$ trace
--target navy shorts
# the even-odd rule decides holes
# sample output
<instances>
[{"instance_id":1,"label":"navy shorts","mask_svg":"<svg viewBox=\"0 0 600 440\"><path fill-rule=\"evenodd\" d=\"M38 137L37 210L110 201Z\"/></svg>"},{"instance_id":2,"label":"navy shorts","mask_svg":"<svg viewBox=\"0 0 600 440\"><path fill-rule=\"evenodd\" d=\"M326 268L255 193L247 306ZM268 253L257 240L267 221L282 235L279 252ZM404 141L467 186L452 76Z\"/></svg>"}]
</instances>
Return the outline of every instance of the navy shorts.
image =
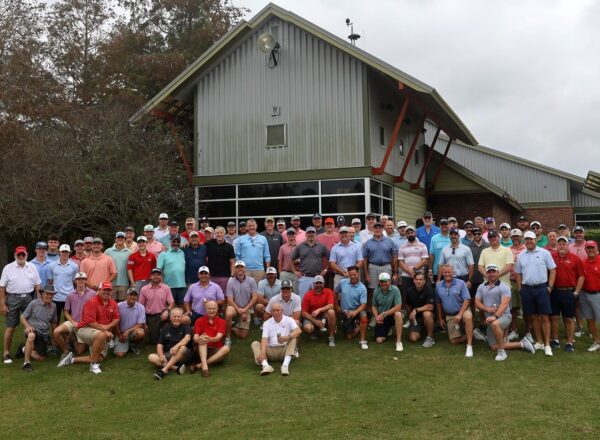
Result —
<instances>
[{"instance_id":1,"label":"navy shorts","mask_svg":"<svg viewBox=\"0 0 600 440\"><path fill-rule=\"evenodd\" d=\"M353 318L347 318L344 313L342 320L342 327L345 335L346 334L352 334L359 325L360 323L360 318L362 317L366 317L366 313L367 312L363 311L357 315Z\"/></svg>"},{"instance_id":2,"label":"navy shorts","mask_svg":"<svg viewBox=\"0 0 600 440\"><path fill-rule=\"evenodd\" d=\"M523 310L524 315L550 315L552 310L551 308L550 297L546 284L542 284L534 287L522 285L520 293L521 295Z\"/></svg>"},{"instance_id":3,"label":"navy shorts","mask_svg":"<svg viewBox=\"0 0 600 440\"><path fill-rule=\"evenodd\" d=\"M376 324L374 328L374 334L376 338L378 338L383 337L383 338L387 337L389 329L394 327L395 325L395 320L393 315L389 316L386 316L383 321L382 324Z\"/></svg>"},{"instance_id":4,"label":"navy shorts","mask_svg":"<svg viewBox=\"0 0 600 440\"><path fill-rule=\"evenodd\" d=\"M575 289L561 290L554 289L551 293L550 297L551 303L551 315L561 315L565 318L574 318L576 310L576 301L575 297L573 293Z\"/></svg>"}]
</instances>

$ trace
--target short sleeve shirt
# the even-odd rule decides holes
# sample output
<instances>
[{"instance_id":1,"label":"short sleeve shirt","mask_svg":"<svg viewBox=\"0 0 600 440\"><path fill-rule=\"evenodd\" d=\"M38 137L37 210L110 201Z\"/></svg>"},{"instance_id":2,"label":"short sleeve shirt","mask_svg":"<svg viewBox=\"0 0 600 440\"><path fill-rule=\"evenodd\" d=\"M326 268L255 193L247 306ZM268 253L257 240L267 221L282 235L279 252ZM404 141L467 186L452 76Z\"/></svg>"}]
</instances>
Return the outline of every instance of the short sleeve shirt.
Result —
<instances>
[{"instance_id":1,"label":"short sleeve shirt","mask_svg":"<svg viewBox=\"0 0 600 440\"><path fill-rule=\"evenodd\" d=\"M481 252L478 264L480 266L486 267L491 264L493 264L497 266L500 271L503 268L508 264L512 264L514 263L512 251L508 248L500 246L496 249L489 247L485 249ZM510 287L510 272L507 272L500 277L500 281Z\"/></svg>"},{"instance_id":2,"label":"short sleeve shirt","mask_svg":"<svg viewBox=\"0 0 600 440\"><path fill-rule=\"evenodd\" d=\"M263 323L262 338L268 338L268 347L278 347L285 346L287 343L278 343L278 334L281 336L287 336L294 331L298 327L295 320L289 316L283 315L280 322L276 322L273 316Z\"/></svg>"},{"instance_id":3,"label":"short sleeve shirt","mask_svg":"<svg viewBox=\"0 0 600 440\"><path fill-rule=\"evenodd\" d=\"M36 331L49 336L51 329L51 323L57 323L58 320L57 315L56 306L52 301L49 305L44 304L42 299L37 299L30 302L22 315Z\"/></svg>"},{"instance_id":4,"label":"short sleeve shirt","mask_svg":"<svg viewBox=\"0 0 600 440\"><path fill-rule=\"evenodd\" d=\"M244 307L252 300L252 294L257 291L257 286L255 280L251 277L246 275L241 281L236 277L230 277L227 283L226 294L227 297L232 297L235 303L240 307Z\"/></svg>"},{"instance_id":5,"label":"short sleeve shirt","mask_svg":"<svg viewBox=\"0 0 600 440\"><path fill-rule=\"evenodd\" d=\"M158 256L157 267L163 271L163 281L171 288L182 288L186 287L185 276L185 270L186 266L184 252L180 249L176 250L169 249Z\"/></svg>"},{"instance_id":6,"label":"short sleeve shirt","mask_svg":"<svg viewBox=\"0 0 600 440\"><path fill-rule=\"evenodd\" d=\"M231 265L230 260L235 260L235 255L233 246L224 240L220 244L216 239L212 239L206 242L207 252L207 265L210 270L211 276L216 277L231 277Z\"/></svg>"},{"instance_id":7,"label":"short sleeve shirt","mask_svg":"<svg viewBox=\"0 0 600 440\"><path fill-rule=\"evenodd\" d=\"M550 253L546 250L537 246L533 251L527 249L518 256L515 266L515 273L522 274L522 283L526 285L535 285L545 283L548 281L548 270L555 269L556 265Z\"/></svg>"},{"instance_id":8,"label":"short sleeve shirt","mask_svg":"<svg viewBox=\"0 0 600 440\"><path fill-rule=\"evenodd\" d=\"M122 333L123 332L134 326L138 324L146 324L146 318L144 306L143 307L137 300L131 308L126 300L118 303L119 312L120 316L119 327Z\"/></svg>"},{"instance_id":9,"label":"short sleeve shirt","mask_svg":"<svg viewBox=\"0 0 600 440\"><path fill-rule=\"evenodd\" d=\"M329 304L334 305L334 295L333 290L327 288L323 288L322 294L317 294L314 289L309 290L304 296L302 300L302 311L310 313Z\"/></svg>"},{"instance_id":10,"label":"short sleeve shirt","mask_svg":"<svg viewBox=\"0 0 600 440\"><path fill-rule=\"evenodd\" d=\"M511 292L510 287L498 280L496 283L492 284L487 282L479 286L476 293L476 297L487 307L499 307L502 301L502 298L511 298ZM503 311L503 316L511 317L510 306ZM486 317L492 316L492 313L484 312Z\"/></svg>"},{"instance_id":11,"label":"short sleeve shirt","mask_svg":"<svg viewBox=\"0 0 600 440\"><path fill-rule=\"evenodd\" d=\"M273 297L277 295L281 292L281 281L276 278L274 283L271 287L267 279L262 279L264 280L259 281L258 285L257 290L258 295L262 296L266 299L269 300Z\"/></svg>"},{"instance_id":12,"label":"short sleeve shirt","mask_svg":"<svg viewBox=\"0 0 600 440\"><path fill-rule=\"evenodd\" d=\"M200 315L206 315L205 303L209 301L224 301L224 295L220 286L210 280L206 287L201 286L199 282L192 284L188 289L183 302L191 303L191 307L194 312Z\"/></svg>"},{"instance_id":13,"label":"short sleeve shirt","mask_svg":"<svg viewBox=\"0 0 600 440\"><path fill-rule=\"evenodd\" d=\"M272 313L272 308L274 304L279 303L282 307L284 316L292 316L294 313L301 312L301 300L298 294L292 293L290 300L286 302L283 298L281 294L276 295L270 299L266 307L266 311L269 313Z\"/></svg>"},{"instance_id":14,"label":"short sleeve shirt","mask_svg":"<svg viewBox=\"0 0 600 440\"><path fill-rule=\"evenodd\" d=\"M299 267L301 272L306 275L314 276L320 273L323 267L323 258L328 258L329 253L326 247L320 243L316 243L311 246L304 242L300 244L292 251L291 258L293 260L300 259Z\"/></svg>"},{"instance_id":15,"label":"short sleeve shirt","mask_svg":"<svg viewBox=\"0 0 600 440\"><path fill-rule=\"evenodd\" d=\"M443 308L447 315L456 315L460 310L465 300L470 300L471 298L465 282L459 279L454 278L449 286L447 285L446 281L442 279L439 283L436 283L436 294L438 303L442 304Z\"/></svg>"},{"instance_id":16,"label":"short sleeve shirt","mask_svg":"<svg viewBox=\"0 0 600 440\"><path fill-rule=\"evenodd\" d=\"M389 310L394 307L402 304L401 296L400 291L396 286L391 285L388 291L384 292L382 288L379 285L375 290L373 296L373 305L379 313L382 313Z\"/></svg>"},{"instance_id":17,"label":"short sleeve shirt","mask_svg":"<svg viewBox=\"0 0 600 440\"><path fill-rule=\"evenodd\" d=\"M222 318L217 315L212 320L212 324L208 316L204 316L196 320L194 326L194 333L200 335L205 334L209 337L214 338L220 333L221 335L225 335L226 331L226 321ZM222 338L217 341L213 342L208 342L207 347L220 348L224 345Z\"/></svg>"},{"instance_id":18,"label":"short sleeve shirt","mask_svg":"<svg viewBox=\"0 0 600 440\"><path fill-rule=\"evenodd\" d=\"M33 292L36 285L40 285L41 281L39 273L35 266L30 263L26 262L23 267L19 266L15 260L4 267L0 279L0 286L5 288L7 294L21 294Z\"/></svg>"},{"instance_id":19,"label":"short sleeve shirt","mask_svg":"<svg viewBox=\"0 0 600 440\"><path fill-rule=\"evenodd\" d=\"M413 309L422 307L429 304L434 305L435 303L435 292L432 286L427 283L422 290L418 291L414 285L408 288L406 295L406 302L409 307Z\"/></svg>"},{"instance_id":20,"label":"short sleeve shirt","mask_svg":"<svg viewBox=\"0 0 600 440\"><path fill-rule=\"evenodd\" d=\"M450 264L454 270L455 276L467 276L469 271L469 266L474 264L473 254L469 248L462 244L460 244L455 248L448 246L442 249L439 261L439 265Z\"/></svg>"},{"instance_id":21,"label":"short sleeve shirt","mask_svg":"<svg viewBox=\"0 0 600 440\"><path fill-rule=\"evenodd\" d=\"M359 281L358 283L354 284L351 283L349 278L345 278L340 281L340 283L336 286L335 291L341 295L341 304L342 310L352 311L355 310L363 304L367 304L367 290L364 284Z\"/></svg>"},{"instance_id":22,"label":"short sleeve shirt","mask_svg":"<svg viewBox=\"0 0 600 440\"><path fill-rule=\"evenodd\" d=\"M413 268L423 260L421 259L427 259L429 256L426 245L422 243L416 240L412 242L408 241L401 246L398 252L398 260L402 260L407 267ZM402 272L402 276L408 277L410 275L406 272Z\"/></svg>"},{"instance_id":23,"label":"short sleeve shirt","mask_svg":"<svg viewBox=\"0 0 600 440\"><path fill-rule=\"evenodd\" d=\"M160 330L160 334L158 340L158 344L163 345L163 349L166 353L173 347L183 340L187 335L192 335L192 328L188 325L180 325L176 327L170 324Z\"/></svg>"}]
</instances>

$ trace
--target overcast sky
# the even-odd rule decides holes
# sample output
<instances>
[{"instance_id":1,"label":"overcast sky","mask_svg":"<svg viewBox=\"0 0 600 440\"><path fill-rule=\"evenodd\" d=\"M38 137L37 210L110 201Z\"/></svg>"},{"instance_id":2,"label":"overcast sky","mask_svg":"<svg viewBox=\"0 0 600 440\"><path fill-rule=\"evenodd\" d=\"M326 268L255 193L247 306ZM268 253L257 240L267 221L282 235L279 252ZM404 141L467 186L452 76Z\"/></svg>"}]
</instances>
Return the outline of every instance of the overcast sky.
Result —
<instances>
[{"instance_id":1,"label":"overcast sky","mask_svg":"<svg viewBox=\"0 0 600 440\"><path fill-rule=\"evenodd\" d=\"M336 35L345 38L350 34L344 20L349 17L354 23L354 31L362 35L357 46L437 89L482 145L523 157L584 177L590 169L600 171L600 28L600 0L506 0L502 1L470 0L279 0L274 3L297 14ZM259 12L269 2L258 0L234 0L234 4L252 9L247 19Z\"/></svg>"}]
</instances>

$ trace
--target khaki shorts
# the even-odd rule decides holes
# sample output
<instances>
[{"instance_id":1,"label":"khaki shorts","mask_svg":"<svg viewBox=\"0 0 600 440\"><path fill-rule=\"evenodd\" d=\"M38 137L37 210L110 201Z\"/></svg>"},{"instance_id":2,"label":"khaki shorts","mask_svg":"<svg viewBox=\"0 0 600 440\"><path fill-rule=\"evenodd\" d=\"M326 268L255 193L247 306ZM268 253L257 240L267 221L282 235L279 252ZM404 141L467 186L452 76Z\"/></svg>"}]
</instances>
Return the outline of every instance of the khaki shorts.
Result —
<instances>
[{"instance_id":1,"label":"khaki shorts","mask_svg":"<svg viewBox=\"0 0 600 440\"><path fill-rule=\"evenodd\" d=\"M63 324L69 331L69 337L76 337L77 335L77 330L75 326L69 321L65 321Z\"/></svg>"},{"instance_id":2,"label":"khaki shorts","mask_svg":"<svg viewBox=\"0 0 600 440\"><path fill-rule=\"evenodd\" d=\"M253 310L251 308L246 314L248 315L248 319L244 322L239 315L238 315L236 319L236 323L235 327L239 329L242 329L249 330L250 326L250 322L252 321L252 314Z\"/></svg>"},{"instance_id":3,"label":"khaki shorts","mask_svg":"<svg viewBox=\"0 0 600 440\"><path fill-rule=\"evenodd\" d=\"M471 311L468 308L463 315L463 320L457 325L454 320L454 315L447 315L446 320L447 330L449 339L455 339L460 337L464 335L465 333L464 319L468 318L472 319Z\"/></svg>"},{"instance_id":4,"label":"khaki shorts","mask_svg":"<svg viewBox=\"0 0 600 440\"><path fill-rule=\"evenodd\" d=\"M85 344L89 346L90 352L95 335L101 331L90 327L84 327L77 330L77 342ZM105 344L105 346L101 353L103 357L106 357L108 350L108 344Z\"/></svg>"},{"instance_id":5,"label":"khaki shorts","mask_svg":"<svg viewBox=\"0 0 600 440\"><path fill-rule=\"evenodd\" d=\"M127 291L129 287L130 286L114 286L112 296L114 300L118 302L123 301L127 299Z\"/></svg>"},{"instance_id":6,"label":"khaki shorts","mask_svg":"<svg viewBox=\"0 0 600 440\"><path fill-rule=\"evenodd\" d=\"M520 309L521 307L521 300L520 291L518 290L516 281L512 280L511 281L511 310L514 309Z\"/></svg>"}]
</instances>

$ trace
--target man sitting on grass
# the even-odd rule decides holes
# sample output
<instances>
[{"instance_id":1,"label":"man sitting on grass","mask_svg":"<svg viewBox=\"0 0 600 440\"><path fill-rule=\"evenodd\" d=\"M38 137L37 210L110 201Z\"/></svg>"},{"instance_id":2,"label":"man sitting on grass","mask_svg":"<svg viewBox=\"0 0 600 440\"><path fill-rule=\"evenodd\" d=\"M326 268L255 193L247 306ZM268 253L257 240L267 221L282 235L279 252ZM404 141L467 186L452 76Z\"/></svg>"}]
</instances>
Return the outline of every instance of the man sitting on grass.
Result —
<instances>
[{"instance_id":1,"label":"man sitting on grass","mask_svg":"<svg viewBox=\"0 0 600 440\"><path fill-rule=\"evenodd\" d=\"M48 345L53 330L57 323L57 307L52 301L55 291L53 286L45 286L43 290L41 299L36 299L30 302L21 316L21 322L25 328L24 332L26 339L25 345L20 345L15 358L24 357L23 371L28 372L32 372L31 359L42 361L47 357Z\"/></svg>"},{"instance_id":2,"label":"man sitting on grass","mask_svg":"<svg viewBox=\"0 0 600 440\"><path fill-rule=\"evenodd\" d=\"M372 308L372 314L375 319L376 324L374 330L375 338L377 343L381 343L385 342L388 336L388 331L395 327L396 337L396 351L399 352L403 351L403 345L401 341L403 325L403 320L401 311L402 303L399 289L391 284L391 275L383 271L378 277L379 285L374 289Z\"/></svg>"},{"instance_id":3,"label":"man sitting on grass","mask_svg":"<svg viewBox=\"0 0 600 440\"><path fill-rule=\"evenodd\" d=\"M283 306L279 303L274 303L271 310L273 316L264 322L261 341L255 341L250 345L254 355L255 364L262 367L260 375L268 375L274 371L273 367L267 361L283 361L281 368L281 374L285 376L289 375L289 366L295 351L297 342L296 338L300 335L302 331L297 325L294 319L283 314Z\"/></svg>"},{"instance_id":4,"label":"man sitting on grass","mask_svg":"<svg viewBox=\"0 0 600 440\"><path fill-rule=\"evenodd\" d=\"M424 272L416 272L413 277L413 286L409 285L406 295L406 304L409 322L408 333L408 339L412 342L418 342L426 335L422 347L429 348L436 344L433 338L434 324L435 290L427 281Z\"/></svg>"},{"instance_id":5,"label":"man sitting on grass","mask_svg":"<svg viewBox=\"0 0 600 440\"><path fill-rule=\"evenodd\" d=\"M504 336L505 330L511 325L512 317L510 310L511 298L511 292L509 286L499 281L499 274L498 267L494 264L488 264L486 267L486 274L487 282L479 286L475 298L475 307L485 313L487 328L487 341L491 350L497 350L496 361L503 361L507 359L506 349L522 349L535 354L534 346L527 338L523 338L520 342L504 342Z\"/></svg>"},{"instance_id":6,"label":"man sitting on grass","mask_svg":"<svg viewBox=\"0 0 600 440\"><path fill-rule=\"evenodd\" d=\"M324 332L328 331L329 337L328 347L335 347L335 334L337 322L335 311L335 299L333 291L331 289L324 287L325 281L321 275L316 275L313 281L313 288L306 293L302 301L303 331L312 336L311 339L317 339L318 332Z\"/></svg>"},{"instance_id":7,"label":"man sitting on grass","mask_svg":"<svg viewBox=\"0 0 600 440\"><path fill-rule=\"evenodd\" d=\"M200 363L191 367L190 369L192 373L200 369L203 377L209 377L210 374L208 366L219 363L229 354L230 350L229 346L224 345L223 340L226 329L226 321L217 315L219 307L216 301L209 301L205 305L206 314L195 321L193 341L198 348Z\"/></svg>"},{"instance_id":8,"label":"man sitting on grass","mask_svg":"<svg viewBox=\"0 0 600 440\"><path fill-rule=\"evenodd\" d=\"M366 340L366 331L368 320L366 311L367 295L367 288L359 281L359 268L356 266L351 266L347 268L348 278L343 278L335 288L340 298L343 322L343 330L348 340L360 333L359 346L364 350L368 349L368 344Z\"/></svg>"},{"instance_id":9,"label":"man sitting on grass","mask_svg":"<svg viewBox=\"0 0 600 440\"><path fill-rule=\"evenodd\" d=\"M123 357L131 350L135 355L140 355L140 346L143 342L146 336L145 327L146 320L145 309L138 301L138 293L135 287L127 290L127 299L118 304L120 316L119 326L117 326L116 344L114 348L114 355L117 357Z\"/></svg>"},{"instance_id":10,"label":"man sitting on grass","mask_svg":"<svg viewBox=\"0 0 600 440\"><path fill-rule=\"evenodd\" d=\"M183 314L183 310L177 306L170 311L170 323L161 329L157 345L157 351L148 356L148 361L153 365L159 368L154 374L155 380L161 380L168 374L170 370L174 370L179 374L185 373L185 363L189 360L191 353L188 345L192 337L192 330L190 326L182 324Z\"/></svg>"}]
</instances>

